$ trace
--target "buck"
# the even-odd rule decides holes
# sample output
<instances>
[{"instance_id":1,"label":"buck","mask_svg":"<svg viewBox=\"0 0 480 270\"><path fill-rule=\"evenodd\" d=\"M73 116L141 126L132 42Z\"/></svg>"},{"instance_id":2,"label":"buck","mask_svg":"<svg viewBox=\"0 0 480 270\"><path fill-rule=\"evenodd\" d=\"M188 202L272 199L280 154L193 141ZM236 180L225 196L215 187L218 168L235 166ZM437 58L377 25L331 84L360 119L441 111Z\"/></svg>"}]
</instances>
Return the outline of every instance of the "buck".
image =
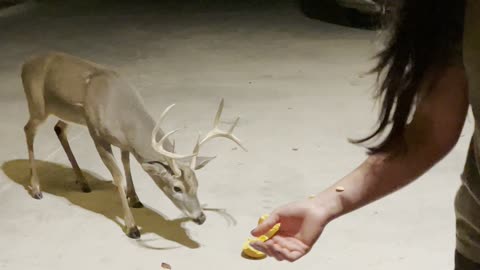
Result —
<instances>
[{"instance_id":1,"label":"buck","mask_svg":"<svg viewBox=\"0 0 480 270\"><path fill-rule=\"evenodd\" d=\"M197 224L203 224L206 218L197 196L198 183L195 171L201 169L215 157L199 156L200 148L208 141L214 138L223 137L232 141L246 151L242 143L233 133L239 119L238 117L227 131L220 129L220 120L224 105L224 99L220 103L214 121L214 127L202 140L198 137L192 153L183 155L175 153L174 141L169 139L178 129L165 133L161 128L162 123L168 113L176 104L169 105L162 113L158 122L148 113L140 96L116 71L99 64L68 54L57 52L53 52L29 58L22 66L21 77L28 105L30 118L24 128L29 157L30 173L30 183L29 192L34 199L42 199L42 194L34 158L34 138L38 127L51 115L59 118L54 130L73 168L77 182L85 193L91 190L72 152L65 133L69 122L86 126L102 161L111 174L122 203L126 232L130 238L140 238L140 233L132 215L130 207L136 208L143 207L136 193L130 170L130 154L139 162L144 170L176 207ZM112 146L119 147L124 171L123 175L113 155Z\"/></svg>"}]
</instances>

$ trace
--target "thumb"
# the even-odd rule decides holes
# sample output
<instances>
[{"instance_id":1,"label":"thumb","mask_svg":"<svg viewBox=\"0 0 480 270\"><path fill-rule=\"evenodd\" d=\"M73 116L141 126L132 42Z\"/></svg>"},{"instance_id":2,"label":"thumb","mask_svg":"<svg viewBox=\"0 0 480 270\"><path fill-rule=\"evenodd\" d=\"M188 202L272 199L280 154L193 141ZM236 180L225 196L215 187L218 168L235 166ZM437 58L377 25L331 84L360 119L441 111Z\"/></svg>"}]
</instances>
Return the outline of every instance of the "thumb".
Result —
<instances>
[{"instance_id":1,"label":"thumb","mask_svg":"<svg viewBox=\"0 0 480 270\"><path fill-rule=\"evenodd\" d=\"M280 218L278 214L270 214L268 218L251 231L251 234L256 237L258 237L267 233L275 224L279 223Z\"/></svg>"}]
</instances>

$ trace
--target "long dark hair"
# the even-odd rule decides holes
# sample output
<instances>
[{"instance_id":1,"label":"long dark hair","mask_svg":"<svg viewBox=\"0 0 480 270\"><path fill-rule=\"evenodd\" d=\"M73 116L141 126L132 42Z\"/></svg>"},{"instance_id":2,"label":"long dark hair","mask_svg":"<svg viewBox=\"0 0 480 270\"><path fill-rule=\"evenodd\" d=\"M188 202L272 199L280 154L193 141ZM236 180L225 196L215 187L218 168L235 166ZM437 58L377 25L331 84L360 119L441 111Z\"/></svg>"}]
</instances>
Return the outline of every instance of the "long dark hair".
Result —
<instances>
[{"instance_id":1,"label":"long dark hair","mask_svg":"<svg viewBox=\"0 0 480 270\"><path fill-rule=\"evenodd\" d=\"M425 77L431 72L439 71L449 65L450 61L461 48L463 33L463 23L465 8L465 0L385 0L386 27L388 35L385 47L376 55L378 62L370 72L377 73L379 86L375 93L375 98L381 101L381 108L378 120L377 127L372 134L362 139L349 141L356 144L364 143L386 133L386 136L376 145L368 147L369 155L384 151L392 145L405 147L403 136L410 115L420 94L420 86L424 81ZM390 125L391 129L387 133L386 130Z\"/></svg>"}]
</instances>

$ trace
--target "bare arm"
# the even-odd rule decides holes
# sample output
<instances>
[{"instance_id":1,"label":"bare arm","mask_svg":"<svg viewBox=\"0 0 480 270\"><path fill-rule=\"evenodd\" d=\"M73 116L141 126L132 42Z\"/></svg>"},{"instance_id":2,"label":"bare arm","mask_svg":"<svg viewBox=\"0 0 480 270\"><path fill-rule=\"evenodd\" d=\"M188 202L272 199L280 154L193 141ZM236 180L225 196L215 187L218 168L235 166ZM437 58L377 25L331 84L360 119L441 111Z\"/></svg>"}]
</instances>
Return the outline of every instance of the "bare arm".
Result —
<instances>
[{"instance_id":1,"label":"bare arm","mask_svg":"<svg viewBox=\"0 0 480 270\"><path fill-rule=\"evenodd\" d=\"M467 82L464 70L458 67L452 67L441 73L439 77L432 78L432 85L431 94L426 96L418 105L412 121L406 129L405 138L408 149L404 154L388 159L390 153L376 154L368 157L360 166L329 188L319 194L316 198L315 204L326 209L330 220L359 208L367 204L383 197L409 184L427 171L444 157L456 144L462 130L468 109L468 95ZM335 193L335 186L343 186L346 190L341 193Z\"/></svg>"},{"instance_id":2,"label":"bare arm","mask_svg":"<svg viewBox=\"0 0 480 270\"><path fill-rule=\"evenodd\" d=\"M323 231L324 227L332 220L381 198L407 185L416 179L437 163L455 146L461 133L468 109L468 97L467 84L464 70L458 67L451 67L434 77L429 77L423 85L430 85L430 94L425 96L417 107L412 121L406 129L404 138L407 145L407 152L403 152L399 155L392 155L392 151L369 156L361 165L330 187L320 193L312 200L308 199L290 203L275 209L264 222L257 226L251 233L257 237L268 232L274 224L281 223L281 227L275 236L266 242L256 241L249 245L279 260L295 261L309 252ZM343 186L345 191L338 194L335 190L337 186Z\"/></svg>"}]
</instances>

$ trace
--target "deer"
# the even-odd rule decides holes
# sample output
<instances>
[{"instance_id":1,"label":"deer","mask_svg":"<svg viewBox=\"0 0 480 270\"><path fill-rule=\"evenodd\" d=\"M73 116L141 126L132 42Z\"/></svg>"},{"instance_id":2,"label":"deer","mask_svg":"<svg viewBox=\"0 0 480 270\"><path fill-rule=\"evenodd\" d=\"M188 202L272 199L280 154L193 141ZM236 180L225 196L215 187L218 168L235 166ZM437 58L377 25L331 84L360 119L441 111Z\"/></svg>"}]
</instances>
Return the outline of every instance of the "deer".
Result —
<instances>
[{"instance_id":1,"label":"deer","mask_svg":"<svg viewBox=\"0 0 480 270\"><path fill-rule=\"evenodd\" d=\"M215 138L226 138L247 151L240 139L233 134L240 117L235 120L228 130L220 130L220 120L225 100L221 99L214 121L214 127L201 139L200 132L191 154L180 154L175 152L175 141L170 138L178 129L165 133L161 127L168 113L176 104L168 106L156 122L147 110L140 94L114 69L77 56L61 52L53 51L31 57L24 62L21 68L21 78L28 106L29 118L24 128L29 159L30 180L28 188L30 194L35 200L43 198L35 162L34 147L34 139L39 126L50 116L59 118L54 127L54 131L73 169L77 183L83 192L91 192L91 188L85 178L70 147L66 133L67 128L71 123L86 127L101 160L111 175L122 204L125 234L129 237L137 240L141 234L136 224L130 208L140 208L144 206L139 199L132 180L130 165L130 155L132 155L157 186L188 219L199 225L205 223L206 217L197 197L198 181L195 171L200 170L216 157L199 156L199 151L204 144ZM120 149L123 174L113 154L112 146Z\"/></svg>"}]
</instances>

